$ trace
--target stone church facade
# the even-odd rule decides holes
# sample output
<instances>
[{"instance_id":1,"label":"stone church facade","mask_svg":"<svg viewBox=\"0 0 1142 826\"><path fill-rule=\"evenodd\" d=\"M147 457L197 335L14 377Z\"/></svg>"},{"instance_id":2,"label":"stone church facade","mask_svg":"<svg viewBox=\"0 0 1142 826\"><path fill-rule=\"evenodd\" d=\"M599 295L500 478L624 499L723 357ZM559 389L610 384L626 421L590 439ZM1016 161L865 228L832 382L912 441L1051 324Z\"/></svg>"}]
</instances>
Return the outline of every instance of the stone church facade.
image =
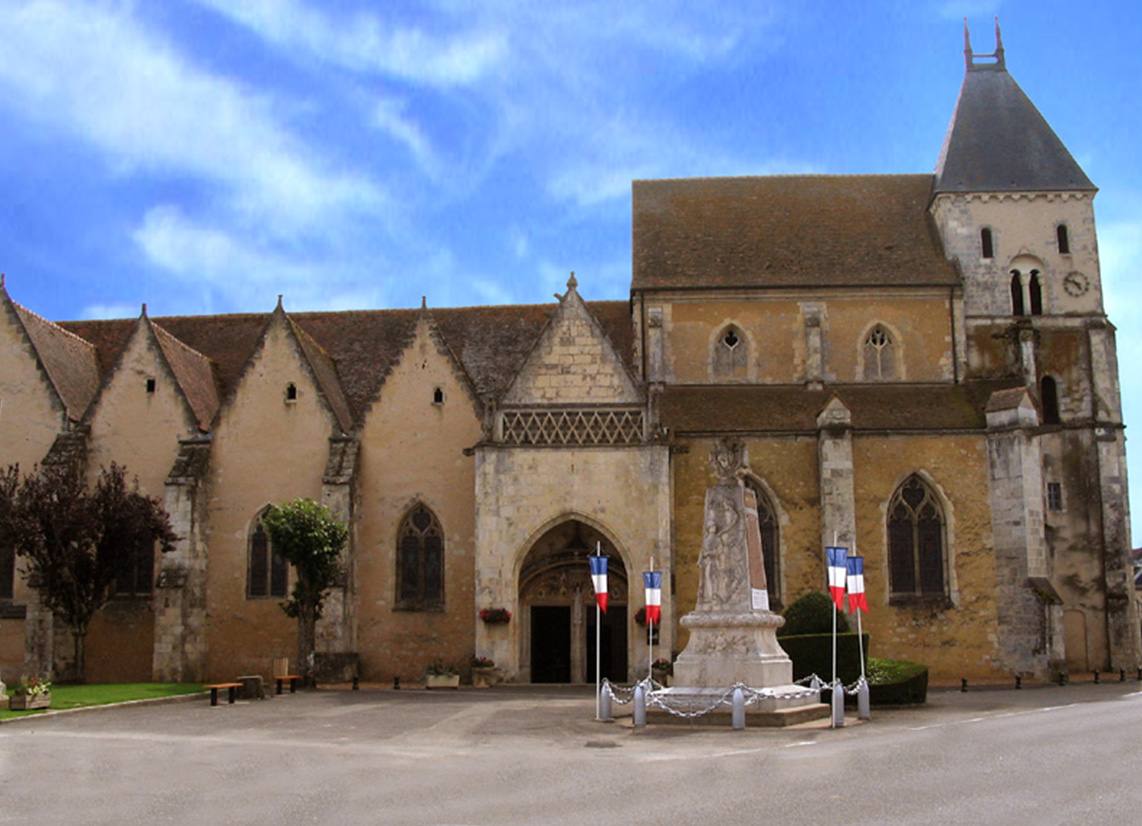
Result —
<instances>
[{"instance_id":1,"label":"stone church facade","mask_svg":"<svg viewBox=\"0 0 1142 826\"><path fill-rule=\"evenodd\" d=\"M825 584L823 545L842 544L865 557L872 654L926 662L938 680L1139 666L1139 620L1133 599L1125 452L1113 327L1103 311L1091 183L1007 71L998 31L996 53L980 57L965 45L965 79L934 174L720 178L634 181L632 282L629 301L584 301L574 275L554 305L308 313L239 314L101 321L51 323L20 304L0 284L0 464L70 464L91 476L114 460L168 509L180 540L173 552L143 561L90 628L89 680L213 680L269 671L272 658L295 655L296 626L278 607L291 575L274 553L259 519L268 505L303 496L325 502L351 526L343 574L319 627L318 652L330 676L416 681L432 660L462 663L475 653L492 658L508 681L593 681L597 637L605 675L624 681L645 672L648 655L640 571L665 571L655 657L678 653L687 641L679 618L695 607L709 453L726 436L743 443L761 526L771 604L778 608ZM23 672L67 673L70 641L21 578L10 551L0 548L0 673L9 681ZM586 556L597 549L611 557L610 609L597 633ZM486 608L507 608L508 623L483 622Z\"/></svg>"}]
</instances>

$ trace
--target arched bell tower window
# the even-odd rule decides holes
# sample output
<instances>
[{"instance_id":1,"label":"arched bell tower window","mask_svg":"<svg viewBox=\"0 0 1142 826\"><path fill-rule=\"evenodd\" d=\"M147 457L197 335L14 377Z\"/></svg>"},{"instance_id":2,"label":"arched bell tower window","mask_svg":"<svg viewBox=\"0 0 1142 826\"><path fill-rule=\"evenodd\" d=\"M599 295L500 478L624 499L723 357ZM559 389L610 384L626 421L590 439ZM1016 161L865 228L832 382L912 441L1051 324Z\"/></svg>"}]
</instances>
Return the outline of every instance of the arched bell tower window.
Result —
<instances>
[{"instance_id":1,"label":"arched bell tower window","mask_svg":"<svg viewBox=\"0 0 1142 826\"><path fill-rule=\"evenodd\" d=\"M905 599L916 597L944 597L947 593L945 530L945 517L935 494L919 475L913 474L898 488L889 505L887 526L890 585L891 597Z\"/></svg>"},{"instance_id":2,"label":"arched bell tower window","mask_svg":"<svg viewBox=\"0 0 1142 826\"><path fill-rule=\"evenodd\" d=\"M1012 304L1012 315L1017 316L1021 316L1025 315L1023 292L1021 275L1018 270L1011 270L1011 277L1010 288Z\"/></svg>"},{"instance_id":3,"label":"arched bell tower window","mask_svg":"<svg viewBox=\"0 0 1142 826\"><path fill-rule=\"evenodd\" d=\"M1042 315L1043 311L1042 288L1038 270L1032 270L1028 282L1028 287L1030 310L1030 315Z\"/></svg>"},{"instance_id":4,"label":"arched bell tower window","mask_svg":"<svg viewBox=\"0 0 1142 826\"><path fill-rule=\"evenodd\" d=\"M867 381L878 381L898 378L899 373L898 364L898 346L891 334L883 325L878 324L870 330L863 343L863 379Z\"/></svg>"},{"instance_id":5,"label":"arched bell tower window","mask_svg":"<svg viewBox=\"0 0 1142 826\"><path fill-rule=\"evenodd\" d=\"M1056 379L1050 376L1044 376L1040 383L1040 395L1044 424L1060 424L1060 412Z\"/></svg>"},{"instance_id":6,"label":"arched bell tower window","mask_svg":"<svg viewBox=\"0 0 1142 826\"><path fill-rule=\"evenodd\" d=\"M397 545L396 608L404 610L442 610L444 606L444 532L435 514L424 504L418 503L406 514L399 527Z\"/></svg>"},{"instance_id":7,"label":"arched bell tower window","mask_svg":"<svg viewBox=\"0 0 1142 826\"><path fill-rule=\"evenodd\" d=\"M741 330L736 326L731 324L722 329L713 342L712 365L712 378L716 380L741 380L747 377L749 350L749 344Z\"/></svg>"}]
</instances>

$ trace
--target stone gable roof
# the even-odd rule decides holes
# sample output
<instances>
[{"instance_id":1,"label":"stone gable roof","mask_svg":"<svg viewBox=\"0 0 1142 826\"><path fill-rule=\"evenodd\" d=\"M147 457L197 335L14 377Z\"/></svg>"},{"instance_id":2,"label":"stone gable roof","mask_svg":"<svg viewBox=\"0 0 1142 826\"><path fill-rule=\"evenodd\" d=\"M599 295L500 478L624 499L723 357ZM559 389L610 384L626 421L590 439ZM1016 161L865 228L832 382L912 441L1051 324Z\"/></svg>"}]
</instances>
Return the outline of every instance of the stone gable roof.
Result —
<instances>
[{"instance_id":1,"label":"stone gable roof","mask_svg":"<svg viewBox=\"0 0 1142 826\"><path fill-rule=\"evenodd\" d=\"M1095 187L1031 101L1002 65L969 65L937 164L934 192L1095 191Z\"/></svg>"},{"instance_id":2,"label":"stone gable roof","mask_svg":"<svg viewBox=\"0 0 1142 826\"><path fill-rule=\"evenodd\" d=\"M45 319L14 301L8 299L51 384L72 421L80 421L99 388L100 373L96 350L92 344L56 324Z\"/></svg>"},{"instance_id":3,"label":"stone gable roof","mask_svg":"<svg viewBox=\"0 0 1142 826\"><path fill-rule=\"evenodd\" d=\"M358 422L380 391L392 365L411 340L421 309L289 313L290 320L313 344L303 345L325 392L327 388L339 422L345 414L350 422ZM430 313L438 331L472 381L474 391L480 398L499 399L519 370L556 304L432 309ZM232 389L263 335L270 314L234 314L226 315L160 317L151 322L212 363L220 398ZM128 340L136 320L119 320L62 322L58 326L92 346L102 372L110 371ZM633 366L633 332L628 301L585 302L629 371ZM333 401L339 390L341 401Z\"/></svg>"},{"instance_id":4,"label":"stone gable roof","mask_svg":"<svg viewBox=\"0 0 1142 826\"><path fill-rule=\"evenodd\" d=\"M297 340L314 375L321 392L329 405L343 433L351 432L353 425L353 419L342 389L336 366L326 351L287 314L290 327Z\"/></svg>"},{"instance_id":5,"label":"stone gable roof","mask_svg":"<svg viewBox=\"0 0 1142 826\"><path fill-rule=\"evenodd\" d=\"M809 175L649 180L633 182L633 264L632 291L656 289L767 288L942 285L957 285L961 280L944 253L928 209L933 181L933 175Z\"/></svg>"},{"instance_id":6,"label":"stone gable roof","mask_svg":"<svg viewBox=\"0 0 1142 826\"><path fill-rule=\"evenodd\" d=\"M661 423L675 433L770 432L817 432L817 416L835 398L849 410L854 431L897 431L982 430L986 428L985 409L993 391L1011 386L1014 381L984 381L961 384L909 384L837 385L812 391L801 386L671 386L663 394L659 405Z\"/></svg>"}]
</instances>

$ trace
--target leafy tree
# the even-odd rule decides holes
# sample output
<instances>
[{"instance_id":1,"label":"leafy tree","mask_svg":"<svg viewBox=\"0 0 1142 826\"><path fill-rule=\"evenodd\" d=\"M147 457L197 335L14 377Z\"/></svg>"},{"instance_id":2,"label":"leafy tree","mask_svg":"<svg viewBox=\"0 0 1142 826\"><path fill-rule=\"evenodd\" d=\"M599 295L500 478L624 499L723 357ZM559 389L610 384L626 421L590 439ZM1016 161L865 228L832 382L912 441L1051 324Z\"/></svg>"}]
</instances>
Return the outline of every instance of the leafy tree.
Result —
<instances>
[{"instance_id":1,"label":"leafy tree","mask_svg":"<svg viewBox=\"0 0 1142 826\"><path fill-rule=\"evenodd\" d=\"M157 542L164 553L172 549L175 537L167 514L158 500L139 492L137 480L128 486L125 468L115 464L103 470L90 490L79 473L57 467L42 467L21 479L18 466L11 466L0 475L0 542L10 545L23 563L22 570L30 587L38 591L45 606L69 628L73 637L76 680L85 681L85 641L92 616L110 600L121 573L131 570L139 553L151 550Z\"/></svg>"},{"instance_id":2,"label":"leafy tree","mask_svg":"<svg viewBox=\"0 0 1142 826\"><path fill-rule=\"evenodd\" d=\"M340 555L348 539L348 528L325 507L312 500L303 498L278 506L271 506L262 518L273 548L296 569L295 583L290 599L282 604L285 614L298 620L298 659L303 685L313 685L316 620L320 618L325 598L341 573Z\"/></svg>"},{"instance_id":3,"label":"leafy tree","mask_svg":"<svg viewBox=\"0 0 1142 826\"><path fill-rule=\"evenodd\" d=\"M828 634L832 632L833 614L833 603L830 596L821 592L809 592L800 597L786 608L783 615L786 621L785 625L778 631L778 636L788 636L810 634ZM848 620L843 612L837 612L837 629L839 633L847 633L849 629Z\"/></svg>"}]
</instances>

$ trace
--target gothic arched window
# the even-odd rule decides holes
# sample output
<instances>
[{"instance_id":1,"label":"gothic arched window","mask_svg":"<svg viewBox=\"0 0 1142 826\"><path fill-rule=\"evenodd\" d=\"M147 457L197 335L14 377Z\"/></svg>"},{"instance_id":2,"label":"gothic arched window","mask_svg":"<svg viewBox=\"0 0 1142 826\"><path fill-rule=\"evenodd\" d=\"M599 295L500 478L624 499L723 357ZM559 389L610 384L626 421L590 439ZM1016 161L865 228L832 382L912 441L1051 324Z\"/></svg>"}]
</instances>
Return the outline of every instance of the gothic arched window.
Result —
<instances>
[{"instance_id":1,"label":"gothic arched window","mask_svg":"<svg viewBox=\"0 0 1142 826\"><path fill-rule=\"evenodd\" d=\"M747 371L749 346L742 332L735 326L729 325L720 332L713 344L712 363L713 379L742 379L746 377Z\"/></svg>"},{"instance_id":2,"label":"gothic arched window","mask_svg":"<svg viewBox=\"0 0 1142 826\"><path fill-rule=\"evenodd\" d=\"M257 518L252 526L248 540L248 565L247 594L248 598L281 598L287 596L288 578L288 564L284 557L272 549L272 544L262 520L263 512Z\"/></svg>"},{"instance_id":3,"label":"gothic arched window","mask_svg":"<svg viewBox=\"0 0 1142 826\"><path fill-rule=\"evenodd\" d=\"M877 324L869 333L863 344L863 379L872 381L898 378L897 362L897 346L889 332L881 325Z\"/></svg>"},{"instance_id":4,"label":"gothic arched window","mask_svg":"<svg viewBox=\"0 0 1142 826\"><path fill-rule=\"evenodd\" d=\"M397 587L396 604L398 608L406 610L441 610L444 603L444 535L441 525L433 512L423 504L418 503L406 514L399 527L397 543Z\"/></svg>"},{"instance_id":5,"label":"gothic arched window","mask_svg":"<svg viewBox=\"0 0 1142 826\"><path fill-rule=\"evenodd\" d=\"M1058 252L1062 254L1070 254L1068 229L1066 224L1059 224L1056 229L1057 237Z\"/></svg>"},{"instance_id":6,"label":"gothic arched window","mask_svg":"<svg viewBox=\"0 0 1142 826\"><path fill-rule=\"evenodd\" d=\"M891 597L933 597L946 595L946 582L945 521L939 502L934 493L918 475L912 475L896 491L889 506L887 529Z\"/></svg>"},{"instance_id":7,"label":"gothic arched window","mask_svg":"<svg viewBox=\"0 0 1142 826\"><path fill-rule=\"evenodd\" d=\"M981 229L980 235L981 243L981 257L985 259L989 259L993 258L994 248L992 230L986 227Z\"/></svg>"}]
</instances>

